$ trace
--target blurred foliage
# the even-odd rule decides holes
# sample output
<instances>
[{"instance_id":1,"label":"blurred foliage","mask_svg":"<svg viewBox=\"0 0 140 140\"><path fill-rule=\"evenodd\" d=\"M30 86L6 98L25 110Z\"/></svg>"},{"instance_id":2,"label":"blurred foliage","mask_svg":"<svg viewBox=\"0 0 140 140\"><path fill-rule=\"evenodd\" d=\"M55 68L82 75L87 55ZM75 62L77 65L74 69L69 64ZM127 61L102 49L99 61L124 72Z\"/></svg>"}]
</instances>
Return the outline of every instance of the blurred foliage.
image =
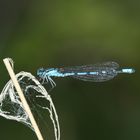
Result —
<instances>
[{"instance_id":1,"label":"blurred foliage","mask_svg":"<svg viewBox=\"0 0 140 140\"><path fill-rule=\"evenodd\" d=\"M74 140L90 140L88 139L105 140L136 140L140 139L140 94L139 79L140 77L138 72L140 68L139 62L140 58L139 51L140 53L140 25L140 1L136 0L130 1L131 0L119 1L115 0L111 1L95 0L76 0L66 1L62 0L58 1L54 0L55 1L20 0L22 1L14 0L0 1L0 48L1 68L0 72L1 82L1 89L9 78L6 70L3 64L2 59L6 57L11 57L15 62L15 71L18 72L24 70L36 74L36 70L40 67L57 67L86 64L89 64L106 61L117 61L122 67L128 66L136 68L136 73L132 75L120 75L114 80L103 83L89 83L71 79L70 78L62 79L56 79L57 86L52 92L53 101L55 102L61 125L61 139ZM36 139L35 135L27 127L15 122L6 120L1 117L0 119L1 139L3 140L12 139L10 140L18 139L22 140L27 139L31 140Z\"/></svg>"}]
</instances>

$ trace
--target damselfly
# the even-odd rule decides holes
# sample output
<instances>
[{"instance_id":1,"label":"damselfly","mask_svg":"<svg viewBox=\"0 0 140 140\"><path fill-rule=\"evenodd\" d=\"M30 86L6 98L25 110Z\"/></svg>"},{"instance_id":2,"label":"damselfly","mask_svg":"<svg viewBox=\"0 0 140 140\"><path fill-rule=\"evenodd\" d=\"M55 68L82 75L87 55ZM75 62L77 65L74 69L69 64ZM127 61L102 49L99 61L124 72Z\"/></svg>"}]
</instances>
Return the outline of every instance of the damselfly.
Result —
<instances>
[{"instance_id":1,"label":"damselfly","mask_svg":"<svg viewBox=\"0 0 140 140\"><path fill-rule=\"evenodd\" d=\"M120 73L128 73L130 74L135 72L136 71L132 68L128 68L118 69L119 68L119 64L115 62L103 62L105 63L100 63L92 65L75 66L73 67L55 68L49 68L47 69L41 68L37 70L37 74L43 81L44 82L50 82L50 83L53 89L54 86L56 86L55 82L53 81L51 77L67 77L67 76L79 79L80 80L94 82L103 82L112 79Z\"/></svg>"}]
</instances>

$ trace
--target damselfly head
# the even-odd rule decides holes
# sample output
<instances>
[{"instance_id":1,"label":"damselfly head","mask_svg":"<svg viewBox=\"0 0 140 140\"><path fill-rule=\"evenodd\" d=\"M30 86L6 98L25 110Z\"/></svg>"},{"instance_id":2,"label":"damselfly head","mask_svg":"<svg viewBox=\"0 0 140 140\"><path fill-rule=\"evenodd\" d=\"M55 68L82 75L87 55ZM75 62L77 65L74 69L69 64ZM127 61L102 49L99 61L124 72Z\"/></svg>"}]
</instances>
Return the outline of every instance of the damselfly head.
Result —
<instances>
[{"instance_id":1,"label":"damselfly head","mask_svg":"<svg viewBox=\"0 0 140 140\"><path fill-rule=\"evenodd\" d=\"M46 70L43 68L41 68L37 70L37 76L43 75L41 74Z\"/></svg>"}]
</instances>

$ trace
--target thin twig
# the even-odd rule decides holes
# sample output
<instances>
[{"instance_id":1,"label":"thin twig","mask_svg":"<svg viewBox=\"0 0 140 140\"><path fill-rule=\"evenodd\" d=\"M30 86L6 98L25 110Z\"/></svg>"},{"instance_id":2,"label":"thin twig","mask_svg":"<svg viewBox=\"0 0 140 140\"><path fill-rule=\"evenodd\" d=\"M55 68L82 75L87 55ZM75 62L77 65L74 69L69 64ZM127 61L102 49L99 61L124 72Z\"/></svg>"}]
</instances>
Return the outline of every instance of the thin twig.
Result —
<instances>
[{"instance_id":1,"label":"thin twig","mask_svg":"<svg viewBox=\"0 0 140 140\"><path fill-rule=\"evenodd\" d=\"M38 138L38 140L43 140L43 137L36 122L34 117L26 100L19 84L17 80L14 72L12 68L10 63L9 58L5 58L4 60L3 58L3 61L7 69L13 83L15 87L20 98L24 108L28 115L32 125L36 134Z\"/></svg>"}]
</instances>

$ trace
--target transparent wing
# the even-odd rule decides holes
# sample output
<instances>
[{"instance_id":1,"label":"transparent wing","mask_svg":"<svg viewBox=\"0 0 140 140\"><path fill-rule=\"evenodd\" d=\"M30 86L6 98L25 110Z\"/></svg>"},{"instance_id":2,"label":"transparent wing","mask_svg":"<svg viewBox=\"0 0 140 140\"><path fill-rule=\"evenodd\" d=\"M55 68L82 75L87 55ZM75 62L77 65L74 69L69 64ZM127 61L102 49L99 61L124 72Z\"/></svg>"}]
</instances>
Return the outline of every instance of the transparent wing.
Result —
<instances>
[{"instance_id":1,"label":"transparent wing","mask_svg":"<svg viewBox=\"0 0 140 140\"><path fill-rule=\"evenodd\" d=\"M73 67L60 68L59 71L62 73L68 73L72 72L76 74L73 75L69 77L71 77L81 80L85 81L96 82L101 82L109 80L113 78L117 75L117 74L115 70L120 66L115 62L103 62L105 63L100 63L92 65L77 66ZM85 72L85 75L78 75L80 74L77 74L81 72ZM90 72L96 72L99 74L90 74ZM105 71L105 73L101 72L104 71Z\"/></svg>"},{"instance_id":2,"label":"transparent wing","mask_svg":"<svg viewBox=\"0 0 140 140\"><path fill-rule=\"evenodd\" d=\"M108 62L100 63L88 65L78 66L69 67L59 68L58 71L62 73L63 73L76 72L74 73L79 72L92 72L102 70L112 69L116 69L119 68L119 64L115 63L117 62L112 62L110 61Z\"/></svg>"},{"instance_id":3,"label":"transparent wing","mask_svg":"<svg viewBox=\"0 0 140 140\"><path fill-rule=\"evenodd\" d=\"M109 61L107 62L94 64L93 66L95 67L99 67L104 68L104 67L116 69L119 68L119 64L115 62Z\"/></svg>"}]
</instances>

